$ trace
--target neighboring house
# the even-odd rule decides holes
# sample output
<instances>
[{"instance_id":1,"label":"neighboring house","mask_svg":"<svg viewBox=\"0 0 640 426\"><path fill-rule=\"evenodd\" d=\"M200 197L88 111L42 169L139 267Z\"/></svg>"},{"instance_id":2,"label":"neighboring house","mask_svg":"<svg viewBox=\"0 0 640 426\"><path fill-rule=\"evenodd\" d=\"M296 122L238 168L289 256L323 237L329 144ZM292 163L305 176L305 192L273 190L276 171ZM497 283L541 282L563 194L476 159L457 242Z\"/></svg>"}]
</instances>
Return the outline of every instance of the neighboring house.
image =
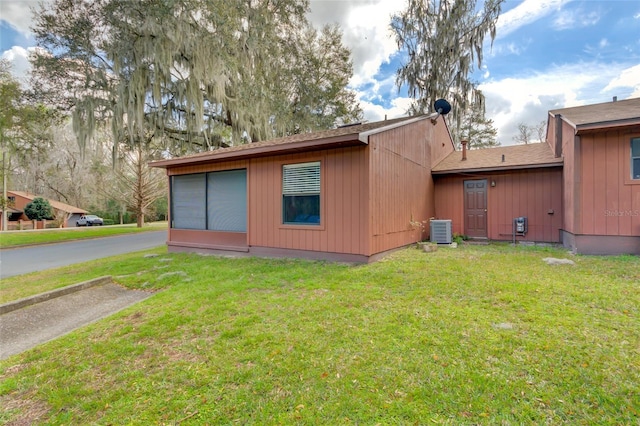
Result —
<instances>
[{"instance_id":1,"label":"neighboring house","mask_svg":"<svg viewBox=\"0 0 640 426\"><path fill-rule=\"evenodd\" d=\"M7 196L10 202L12 202L11 210L11 216L7 219L11 221L24 220L29 220L27 216L24 213L25 206L40 196L21 191L7 191ZM57 218L62 218L62 227L75 226L75 222L81 215L89 213L88 211L58 201L47 199L52 207Z\"/></svg>"},{"instance_id":2,"label":"neighboring house","mask_svg":"<svg viewBox=\"0 0 640 426\"><path fill-rule=\"evenodd\" d=\"M640 253L640 98L631 99L550 111L546 138L551 148L564 157L563 184L563 221L562 240L564 245L582 253L593 254Z\"/></svg>"},{"instance_id":3,"label":"neighboring house","mask_svg":"<svg viewBox=\"0 0 640 426\"><path fill-rule=\"evenodd\" d=\"M461 152L454 152L434 168L436 217L452 219L453 231L473 237L495 240L521 240L562 243L576 252L587 254L640 254L640 98L554 110L549 112L546 143L502 147L467 151L465 161ZM524 235L514 234L514 219L518 217L528 217L528 232Z\"/></svg>"},{"instance_id":4,"label":"neighboring house","mask_svg":"<svg viewBox=\"0 0 640 426\"><path fill-rule=\"evenodd\" d=\"M231 251L263 256L285 256L357 262L374 260L385 252L407 245L420 239L420 231L411 226L412 222L425 222L435 214L431 168L454 149L446 123L442 117L433 121L429 115L341 127L336 129L231 147L179 158L154 162L152 166L166 168L170 181L170 224L168 246L171 251Z\"/></svg>"},{"instance_id":5,"label":"neighboring house","mask_svg":"<svg viewBox=\"0 0 640 426\"><path fill-rule=\"evenodd\" d=\"M231 147L185 157L155 162L152 166L166 168L170 181L170 224L168 244L170 251L239 252L262 256L286 256L360 262L375 260L389 251L425 238L411 224L427 223L430 218L451 220L453 232L477 239L561 243L577 252L591 254L640 253L640 99L550 111L546 143L455 151L445 119L423 116L348 126L332 130ZM517 232L516 218L526 217L526 232Z\"/></svg>"}]
</instances>

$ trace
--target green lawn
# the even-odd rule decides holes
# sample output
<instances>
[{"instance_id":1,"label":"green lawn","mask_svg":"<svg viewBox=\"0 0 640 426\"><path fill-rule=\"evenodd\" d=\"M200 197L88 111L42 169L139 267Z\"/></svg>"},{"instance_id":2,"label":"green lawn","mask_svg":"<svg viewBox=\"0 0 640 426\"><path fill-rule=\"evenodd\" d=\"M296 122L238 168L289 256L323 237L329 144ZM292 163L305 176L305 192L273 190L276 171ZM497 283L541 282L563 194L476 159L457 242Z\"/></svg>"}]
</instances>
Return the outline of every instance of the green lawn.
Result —
<instances>
[{"instance_id":1,"label":"green lawn","mask_svg":"<svg viewBox=\"0 0 640 426\"><path fill-rule=\"evenodd\" d=\"M607 257L572 256L557 249L492 245L443 249L427 254L414 249L402 250L374 264L357 266L295 260L235 259L187 254L167 254L165 248L153 250L157 257L145 257L139 253L46 274L47 280L78 281L110 273L123 286L157 291L154 296L116 315L0 363L0 424L176 424L187 425L214 424L383 424L518 425L522 424L627 425L640 424L640 258L631 256ZM544 257L570 257L577 265L546 265ZM45 275L28 275L34 286Z\"/></svg>"},{"instance_id":2,"label":"green lawn","mask_svg":"<svg viewBox=\"0 0 640 426\"><path fill-rule=\"evenodd\" d=\"M137 228L135 224L105 226L99 227L77 227L58 229L18 231L4 232L0 233L0 248L7 248L27 245L51 243L73 240L118 235L138 232L153 231L167 229L167 222L154 222L145 225L141 228Z\"/></svg>"}]
</instances>

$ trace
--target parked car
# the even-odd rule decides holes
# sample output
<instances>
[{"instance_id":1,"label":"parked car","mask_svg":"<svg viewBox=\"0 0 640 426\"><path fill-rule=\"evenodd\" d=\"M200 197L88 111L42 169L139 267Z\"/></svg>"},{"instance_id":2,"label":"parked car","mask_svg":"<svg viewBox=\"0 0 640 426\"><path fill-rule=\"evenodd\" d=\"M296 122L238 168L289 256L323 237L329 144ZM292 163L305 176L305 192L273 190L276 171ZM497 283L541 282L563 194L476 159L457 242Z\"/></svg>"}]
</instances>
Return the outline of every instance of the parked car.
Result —
<instances>
[{"instance_id":1,"label":"parked car","mask_svg":"<svg viewBox=\"0 0 640 426\"><path fill-rule=\"evenodd\" d=\"M82 215L76 222L76 226L102 226L103 224L103 219L95 215Z\"/></svg>"}]
</instances>

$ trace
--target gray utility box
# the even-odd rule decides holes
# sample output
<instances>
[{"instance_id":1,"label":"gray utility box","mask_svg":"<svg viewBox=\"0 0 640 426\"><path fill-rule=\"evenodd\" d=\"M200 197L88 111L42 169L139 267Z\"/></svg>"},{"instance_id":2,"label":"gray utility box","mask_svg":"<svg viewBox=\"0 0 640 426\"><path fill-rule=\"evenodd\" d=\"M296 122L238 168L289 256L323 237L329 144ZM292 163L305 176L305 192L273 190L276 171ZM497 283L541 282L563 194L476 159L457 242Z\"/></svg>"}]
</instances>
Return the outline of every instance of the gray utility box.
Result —
<instances>
[{"instance_id":1,"label":"gray utility box","mask_svg":"<svg viewBox=\"0 0 640 426\"><path fill-rule=\"evenodd\" d=\"M452 240L452 225L451 220L430 220L430 241L440 244L451 244Z\"/></svg>"}]
</instances>

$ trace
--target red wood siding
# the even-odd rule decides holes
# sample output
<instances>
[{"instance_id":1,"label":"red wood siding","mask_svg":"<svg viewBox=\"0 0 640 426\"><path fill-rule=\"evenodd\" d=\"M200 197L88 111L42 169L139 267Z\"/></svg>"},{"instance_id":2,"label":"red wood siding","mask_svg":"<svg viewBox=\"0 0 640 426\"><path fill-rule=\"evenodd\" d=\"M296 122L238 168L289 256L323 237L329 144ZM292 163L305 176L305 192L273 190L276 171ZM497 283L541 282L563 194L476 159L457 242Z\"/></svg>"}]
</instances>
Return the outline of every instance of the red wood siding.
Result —
<instances>
[{"instance_id":1,"label":"red wood siding","mask_svg":"<svg viewBox=\"0 0 640 426\"><path fill-rule=\"evenodd\" d=\"M317 153L299 154L251 160L248 182L249 199L248 232L250 246L354 254L368 254L367 240L366 201L367 173L366 146L328 150ZM321 164L321 226L294 226L282 224L282 165L320 160Z\"/></svg>"},{"instance_id":2,"label":"red wood siding","mask_svg":"<svg viewBox=\"0 0 640 426\"><path fill-rule=\"evenodd\" d=\"M455 176L437 176L435 179L435 210L434 219L450 219L452 222L452 232L461 235L464 233L464 194L463 181L470 178ZM485 178L483 177L473 176L476 178Z\"/></svg>"},{"instance_id":3,"label":"red wood siding","mask_svg":"<svg viewBox=\"0 0 640 426\"><path fill-rule=\"evenodd\" d=\"M248 167L248 161L244 160L239 160L233 161L215 163L181 166L167 169L167 176L199 173L216 171L240 169L244 169Z\"/></svg>"},{"instance_id":4,"label":"red wood siding","mask_svg":"<svg viewBox=\"0 0 640 426\"><path fill-rule=\"evenodd\" d=\"M435 214L433 202L434 187L431 172L432 144L442 143L434 139L437 127L446 128L441 118L435 126L429 120L425 120L375 135L370 142L370 155L371 185L369 189L371 230L371 253L376 253L409 244L420 239L419 232L412 228L411 223L426 221ZM437 150L438 152L447 150L446 144ZM454 149L450 144L449 153Z\"/></svg>"},{"instance_id":5,"label":"red wood siding","mask_svg":"<svg viewBox=\"0 0 640 426\"><path fill-rule=\"evenodd\" d=\"M428 142L431 149L431 166L432 168L439 163L452 152L454 151L454 145L449 130L444 121L444 117L438 117L435 127L432 124L432 133Z\"/></svg>"},{"instance_id":6,"label":"red wood siding","mask_svg":"<svg viewBox=\"0 0 640 426\"><path fill-rule=\"evenodd\" d=\"M577 193L576 186L581 185L579 173L580 166L576 163L577 158L575 153L576 145L575 129L562 120L562 154L564 159L563 182L563 206L564 210L563 215L564 229L570 232L576 232L577 220L577 216L581 213L576 211L578 201L576 198Z\"/></svg>"},{"instance_id":7,"label":"red wood siding","mask_svg":"<svg viewBox=\"0 0 640 426\"><path fill-rule=\"evenodd\" d=\"M581 203L575 207L581 211L581 221L579 229L575 234L592 235L625 236L640 236L640 181L634 183L630 178L630 139L640 134L621 131L613 131L585 134L580 136L580 158L581 168L579 172L582 185L578 186Z\"/></svg>"},{"instance_id":8,"label":"red wood siding","mask_svg":"<svg viewBox=\"0 0 640 426\"><path fill-rule=\"evenodd\" d=\"M435 219L452 219L452 231L461 235L464 231L464 194L463 181L471 179L487 179L488 187L487 198L488 238L492 240L511 240L512 234L513 218L525 215L528 219L528 232L524 239L532 241L547 242L559 242L562 225L562 170L558 168L551 168L497 173L476 174L472 177L468 176L455 176L437 177L435 195ZM490 185L495 181L495 187Z\"/></svg>"},{"instance_id":9,"label":"red wood siding","mask_svg":"<svg viewBox=\"0 0 640 426\"><path fill-rule=\"evenodd\" d=\"M415 242L421 237L419 232L411 227L411 221L426 221L435 214L434 201L434 185L431 176L432 157L444 158L453 148L445 122L440 118L435 125L429 120L422 120L370 135L368 144L313 152L266 157L193 166L184 166L168 169L168 175L185 174L246 168L248 206L246 243L250 253L291 253L302 256L314 252L341 254L346 258L365 259L383 252ZM313 161L321 161L321 221L319 226L282 225L282 165ZM216 237L213 233L183 232L172 231L169 242L183 242L185 247L198 247L213 243Z\"/></svg>"},{"instance_id":10,"label":"red wood siding","mask_svg":"<svg viewBox=\"0 0 640 426\"><path fill-rule=\"evenodd\" d=\"M247 246L247 234L239 232L225 232L202 230L170 229L170 236L168 244L170 246L175 245L183 247L204 248L214 248L219 250L248 251Z\"/></svg>"}]
</instances>

